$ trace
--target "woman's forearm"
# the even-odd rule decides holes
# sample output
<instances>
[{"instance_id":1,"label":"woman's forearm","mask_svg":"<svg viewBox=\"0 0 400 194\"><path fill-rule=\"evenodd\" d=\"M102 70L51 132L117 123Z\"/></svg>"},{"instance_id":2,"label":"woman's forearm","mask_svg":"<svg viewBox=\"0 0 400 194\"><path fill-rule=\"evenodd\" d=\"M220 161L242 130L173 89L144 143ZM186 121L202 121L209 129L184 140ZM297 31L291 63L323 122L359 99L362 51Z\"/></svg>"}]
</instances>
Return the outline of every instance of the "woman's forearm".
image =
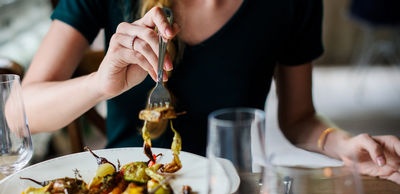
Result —
<instances>
[{"instance_id":1,"label":"woman's forearm","mask_svg":"<svg viewBox=\"0 0 400 194\"><path fill-rule=\"evenodd\" d=\"M33 133L57 130L65 126L104 99L93 86L95 86L94 73L93 74L64 81L41 82L28 84L23 87L24 101L29 124L32 132Z\"/></svg>"},{"instance_id":2,"label":"woman's forearm","mask_svg":"<svg viewBox=\"0 0 400 194\"><path fill-rule=\"evenodd\" d=\"M302 122L298 122L291 126L291 129L285 129L293 132L289 133L286 133L288 138L297 146L310 151L321 153L336 159L341 159L341 150L346 149L346 148L341 146L351 135L345 130L341 129L325 118L319 115L313 115L308 118L303 120Z\"/></svg>"}]
</instances>

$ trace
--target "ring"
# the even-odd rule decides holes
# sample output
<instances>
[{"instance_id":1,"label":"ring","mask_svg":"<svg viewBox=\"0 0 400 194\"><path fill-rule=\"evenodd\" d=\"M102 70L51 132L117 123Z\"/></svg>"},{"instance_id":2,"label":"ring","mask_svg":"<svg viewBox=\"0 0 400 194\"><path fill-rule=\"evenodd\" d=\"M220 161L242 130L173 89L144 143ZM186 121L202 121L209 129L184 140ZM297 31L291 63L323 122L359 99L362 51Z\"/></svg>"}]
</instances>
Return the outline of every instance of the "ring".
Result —
<instances>
[{"instance_id":1,"label":"ring","mask_svg":"<svg viewBox=\"0 0 400 194\"><path fill-rule=\"evenodd\" d=\"M135 50L134 47L134 43L137 36L135 35L134 34L131 44L131 49L134 50Z\"/></svg>"}]
</instances>

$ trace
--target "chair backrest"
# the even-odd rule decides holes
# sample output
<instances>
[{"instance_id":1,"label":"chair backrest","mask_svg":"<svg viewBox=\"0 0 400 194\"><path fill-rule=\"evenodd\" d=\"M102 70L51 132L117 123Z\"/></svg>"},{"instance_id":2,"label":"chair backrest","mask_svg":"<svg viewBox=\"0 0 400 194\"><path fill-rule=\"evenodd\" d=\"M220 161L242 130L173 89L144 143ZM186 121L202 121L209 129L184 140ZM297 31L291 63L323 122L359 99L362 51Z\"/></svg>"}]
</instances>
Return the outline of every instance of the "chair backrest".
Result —
<instances>
[{"instance_id":1,"label":"chair backrest","mask_svg":"<svg viewBox=\"0 0 400 194\"><path fill-rule=\"evenodd\" d=\"M16 62L7 58L0 58L0 74L16 74L20 76L22 80L22 78L24 74L24 67Z\"/></svg>"},{"instance_id":2,"label":"chair backrest","mask_svg":"<svg viewBox=\"0 0 400 194\"><path fill-rule=\"evenodd\" d=\"M393 26L400 25L400 0L352 0L350 4L350 14L355 18L363 21L371 25L380 26Z\"/></svg>"},{"instance_id":3,"label":"chair backrest","mask_svg":"<svg viewBox=\"0 0 400 194\"><path fill-rule=\"evenodd\" d=\"M71 123L66 127L68 131L69 136L71 145L71 149L72 153L84 151L85 142L82 133L84 127L82 126L81 117L87 121L96 129L103 135L106 136L106 119L97 111L95 107L93 107L85 113L80 117ZM101 62L104 57L104 51L96 51L88 50L83 57L79 65L75 71L73 77L76 77L89 74L97 70Z\"/></svg>"}]
</instances>

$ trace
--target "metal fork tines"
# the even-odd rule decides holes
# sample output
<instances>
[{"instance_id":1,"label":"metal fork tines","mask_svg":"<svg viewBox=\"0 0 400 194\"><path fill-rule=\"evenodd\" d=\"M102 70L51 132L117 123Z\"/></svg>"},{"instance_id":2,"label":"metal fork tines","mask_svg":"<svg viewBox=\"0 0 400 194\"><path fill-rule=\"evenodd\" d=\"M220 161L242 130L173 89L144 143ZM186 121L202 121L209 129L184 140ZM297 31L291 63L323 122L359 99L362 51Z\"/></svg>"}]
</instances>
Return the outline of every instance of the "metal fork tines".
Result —
<instances>
[{"instance_id":1,"label":"metal fork tines","mask_svg":"<svg viewBox=\"0 0 400 194\"><path fill-rule=\"evenodd\" d=\"M168 106L170 105L171 101L171 96L169 92L165 86L163 85L162 81L160 82L158 81L156 85L152 90L149 97L148 102L148 108L152 109L153 108Z\"/></svg>"},{"instance_id":2,"label":"metal fork tines","mask_svg":"<svg viewBox=\"0 0 400 194\"><path fill-rule=\"evenodd\" d=\"M148 103L147 107L151 109L154 108L160 107L169 106L171 102L171 96L169 92L163 83L163 67L166 49L166 48L168 44L168 40L164 40L164 39L160 34L159 37L159 53L157 78L157 82L155 87L151 91L148 99ZM173 15L171 10L168 8L163 8L163 10L167 17L170 24L172 24L173 19Z\"/></svg>"}]
</instances>

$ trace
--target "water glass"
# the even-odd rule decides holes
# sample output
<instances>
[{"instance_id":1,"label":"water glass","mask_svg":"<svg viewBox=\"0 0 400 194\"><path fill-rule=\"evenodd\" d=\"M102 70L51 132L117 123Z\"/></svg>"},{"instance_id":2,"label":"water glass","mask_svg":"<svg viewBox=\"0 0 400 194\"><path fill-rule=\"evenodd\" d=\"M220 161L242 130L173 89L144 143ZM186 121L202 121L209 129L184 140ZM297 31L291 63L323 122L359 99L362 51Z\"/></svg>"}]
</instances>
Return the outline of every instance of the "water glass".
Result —
<instances>
[{"instance_id":1,"label":"water glass","mask_svg":"<svg viewBox=\"0 0 400 194\"><path fill-rule=\"evenodd\" d=\"M20 80L19 75L9 74L0 74L0 172L3 176L7 176L23 168L30 160L33 153L33 149L30 131L28 126L28 122L26 117L22 95Z\"/></svg>"},{"instance_id":2,"label":"water glass","mask_svg":"<svg viewBox=\"0 0 400 194\"><path fill-rule=\"evenodd\" d=\"M314 168L275 166L269 165L264 168L262 188L260 194L306 194L313 193L317 194L321 193L338 194L363 194L363 188L359 173L353 168L348 166L332 167Z\"/></svg>"},{"instance_id":3,"label":"water glass","mask_svg":"<svg viewBox=\"0 0 400 194\"><path fill-rule=\"evenodd\" d=\"M213 111L208 118L208 136L207 155L209 163L208 174L208 186L209 193L246 193L258 193L260 188L259 184L261 178L257 175L265 161L265 115L265 111L253 108L229 108Z\"/></svg>"}]
</instances>

